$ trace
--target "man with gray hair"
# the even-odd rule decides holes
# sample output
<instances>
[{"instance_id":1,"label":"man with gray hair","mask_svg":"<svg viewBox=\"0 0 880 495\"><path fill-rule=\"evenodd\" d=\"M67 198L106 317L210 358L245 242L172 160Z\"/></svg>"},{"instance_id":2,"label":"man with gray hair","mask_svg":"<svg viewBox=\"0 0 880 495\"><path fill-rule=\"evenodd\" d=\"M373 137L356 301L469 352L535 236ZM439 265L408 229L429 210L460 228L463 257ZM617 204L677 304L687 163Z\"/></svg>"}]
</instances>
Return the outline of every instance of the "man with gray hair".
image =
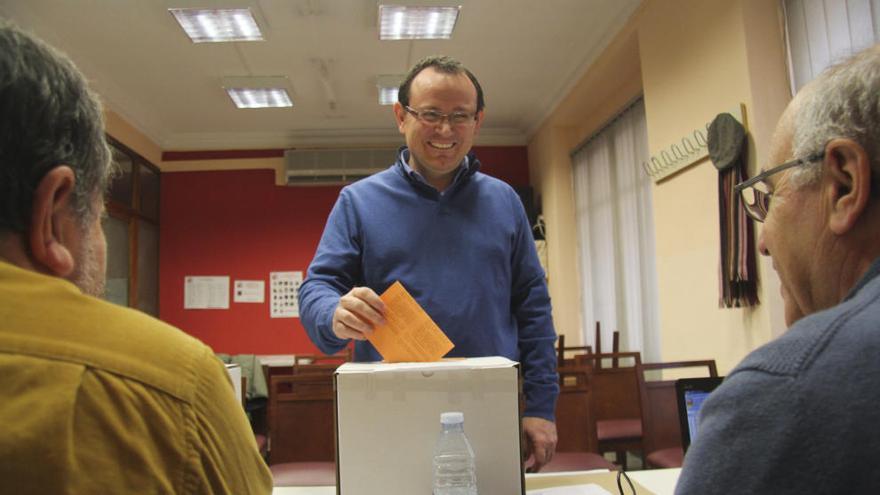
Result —
<instances>
[{"instance_id":1,"label":"man with gray hair","mask_svg":"<svg viewBox=\"0 0 880 495\"><path fill-rule=\"evenodd\" d=\"M764 224L758 242L760 253L771 257L780 282L788 333L748 355L707 400L701 414L697 439L688 451L676 494L748 493L763 494L880 493L880 472L875 467L874 457L880 450L880 269L880 107L880 46L874 46L823 72L794 98L779 121L770 154L777 165L736 186L751 218Z\"/></svg>"},{"instance_id":2,"label":"man with gray hair","mask_svg":"<svg viewBox=\"0 0 880 495\"><path fill-rule=\"evenodd\" d=\"M147 315L97 299L104 287L106 244L101 222L111 166L100 106L70 59L6 22L0 20L0 377L0 477L4 493L26 494L33 493L270 493L271 476L258 452L253 435L223 367L206 345Z\"/></svg>"}]
</instances>

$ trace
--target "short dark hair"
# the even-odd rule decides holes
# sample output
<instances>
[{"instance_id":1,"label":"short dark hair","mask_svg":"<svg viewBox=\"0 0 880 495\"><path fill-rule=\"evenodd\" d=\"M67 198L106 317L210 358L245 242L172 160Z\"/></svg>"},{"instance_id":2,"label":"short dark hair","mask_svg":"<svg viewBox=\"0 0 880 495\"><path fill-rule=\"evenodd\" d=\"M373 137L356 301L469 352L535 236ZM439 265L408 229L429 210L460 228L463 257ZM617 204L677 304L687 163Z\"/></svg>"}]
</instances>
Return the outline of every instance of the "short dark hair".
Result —
<instances>
[{"instance_id":1,"label":"short dark hair","mask_svg":"<svg viewBox=\"0 0 880 495\"><path fill-rule=\"evenodd\" d=\"M83 76L68 57L7 21L0 20L0 231L27 232L30 220L34 190L47 172L60 165L69 165L75 173L73 206L81 223L88 224L97 212L93 207L94 194L105 190L110 176L110 153L105 137L102 110L97 98L91 93Z\"/></svg>"},{"instance_id":2,"label":"short dark hair","mask_svg":"<svg viewBox=\"0 0 880 495\"><path fill-rule=\"evenodd\" d=\"M439 72L449 74L466 74L475 87L477 94L477 112L482 111L485 105L483 91L477 79L472 72L467 69L458 61L448 56L428 56L416 63L410 70L401 84L398 91L398 100L401 105L409 106L409 102L410 90L412 82L419 73L428 68L433 68Z\"/></svg>"}]
</instances>

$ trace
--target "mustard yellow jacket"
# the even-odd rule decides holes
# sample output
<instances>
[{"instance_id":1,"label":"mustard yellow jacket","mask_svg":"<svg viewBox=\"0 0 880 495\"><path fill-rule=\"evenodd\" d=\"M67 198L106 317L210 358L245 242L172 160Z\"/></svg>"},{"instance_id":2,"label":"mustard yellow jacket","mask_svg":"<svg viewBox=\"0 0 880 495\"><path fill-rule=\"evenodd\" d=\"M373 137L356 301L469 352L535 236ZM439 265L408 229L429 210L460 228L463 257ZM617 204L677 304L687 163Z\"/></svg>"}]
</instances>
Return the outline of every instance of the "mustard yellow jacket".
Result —
<instances>
[{"instance_id":1,"label":"mustard yellow jacket","mask_svg":"<svg viewBox=\"0 0 880 495\"><path fill-rule=\"evenodd\" d=\"M259 494L272 492L271 476L256 447L254 437L233 391L226 370L206 345L176 329L142 313L84 295L71 283L0 262L0 492L20 494L194 494L198 493Z\"/></svg>"}]
</instances>

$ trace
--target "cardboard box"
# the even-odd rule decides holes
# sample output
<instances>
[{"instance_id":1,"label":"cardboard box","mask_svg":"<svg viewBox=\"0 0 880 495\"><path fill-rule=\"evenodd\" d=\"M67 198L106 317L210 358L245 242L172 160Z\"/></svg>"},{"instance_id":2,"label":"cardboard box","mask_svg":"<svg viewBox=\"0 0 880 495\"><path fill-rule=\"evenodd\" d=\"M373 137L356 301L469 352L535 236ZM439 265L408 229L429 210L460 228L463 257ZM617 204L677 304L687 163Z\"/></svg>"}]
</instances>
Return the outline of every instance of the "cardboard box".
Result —
<instances>
[{"instance_id":1,"label":"cardboard box","mask_svg":"<svg viewBox=\"0 0 880 495\"><path fill-rule=\"evenodd\" d=\"M475 453L478 493L511 495L525 493L521 456L521 422L519 404L519 364L504 358L491 357L452 360L429 363L345 363L335 373L338 483L337 493L343 495L429 495L432 490L433 451L441 430L440 413L447 411L463 411L465 420L464 429Z\"/></svg>"}]
</instances>

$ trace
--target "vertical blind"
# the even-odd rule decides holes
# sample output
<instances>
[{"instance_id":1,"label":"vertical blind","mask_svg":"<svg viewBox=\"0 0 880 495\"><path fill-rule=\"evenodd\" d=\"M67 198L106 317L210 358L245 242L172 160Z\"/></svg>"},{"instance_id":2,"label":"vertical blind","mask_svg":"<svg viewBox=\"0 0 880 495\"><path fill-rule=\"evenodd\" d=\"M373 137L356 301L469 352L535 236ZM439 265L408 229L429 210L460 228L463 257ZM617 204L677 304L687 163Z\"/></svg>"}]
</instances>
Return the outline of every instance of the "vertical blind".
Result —
<instances>
[{"instance_id":1,"label":"vertical blind","mask_svg":"<svg viewBox=\"0 0 880 495\"><path fill-rule=\"evenodd\" d=\"M622 350L639 350L647 361L659 359L659 335L651 181L639 165L649 157L644 106L640 99L604 129L572 154L577 231L582 290L581 307L584 325L584 342L594 346L593 322L601 322L603 342L611 342L611 331L620 330Z\"/></svg>"},{"instance_id":2,"label":"vertical blind","mask_svg":"<svg viewBox=\"0 0 880 495\"><path fill-rule=\"evenodd\" d=\"M880 37L880 0L784 0L792 95L829 66L877 42Z\"/></svg>"}]
</instances>

